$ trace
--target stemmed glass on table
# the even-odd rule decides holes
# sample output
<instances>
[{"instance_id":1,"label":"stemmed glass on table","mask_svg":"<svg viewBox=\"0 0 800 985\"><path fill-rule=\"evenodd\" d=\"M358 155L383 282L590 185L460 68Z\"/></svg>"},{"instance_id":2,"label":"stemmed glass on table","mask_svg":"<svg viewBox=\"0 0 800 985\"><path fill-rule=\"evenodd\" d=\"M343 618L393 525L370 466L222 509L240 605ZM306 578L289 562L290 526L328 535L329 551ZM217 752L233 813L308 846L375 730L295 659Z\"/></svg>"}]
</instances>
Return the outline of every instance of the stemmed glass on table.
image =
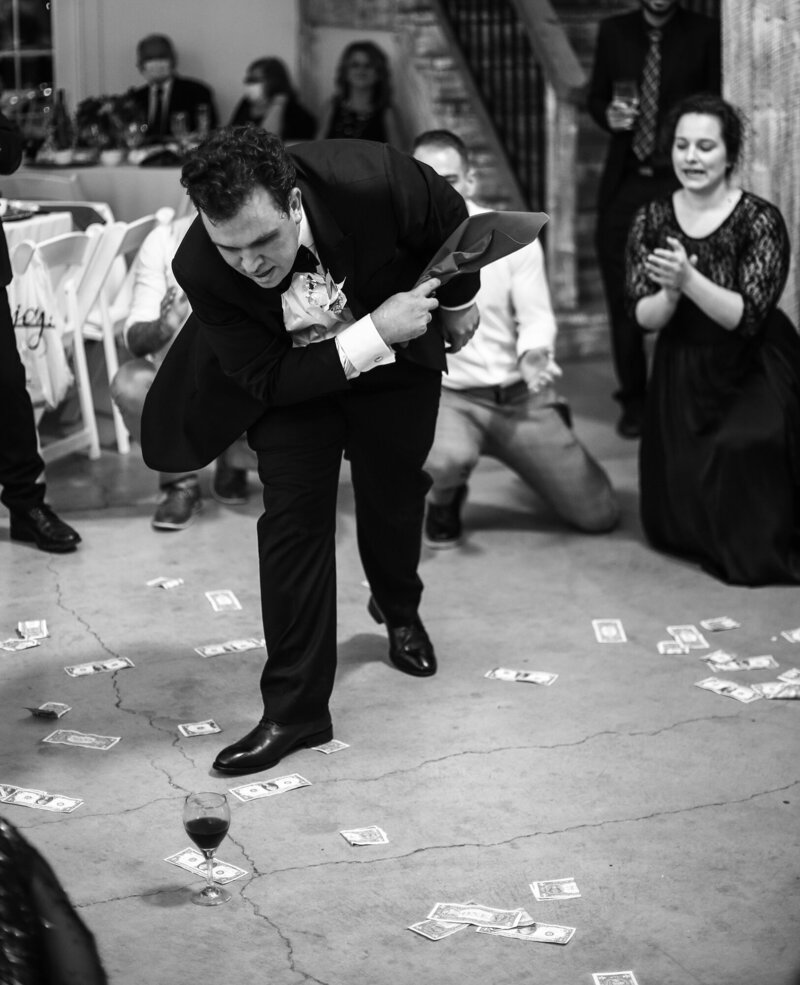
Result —
<instances>
[{"instance_id":1,"label":"stemmed glass on table","mask_svg":"<svg viewBox=\"0 0 800 985\"><path fill-rule=\"evenodd\" d=\"M192 792L186 798L183 810L184 829L203 854L206 862L206 887L192 896L192 902L198 905L210 906L219 905L232 899L229 893L214 883L213 876L214 852L227 834L230 824L230 808L225 794L206 792Z\"/></svg>"}]
</instances>

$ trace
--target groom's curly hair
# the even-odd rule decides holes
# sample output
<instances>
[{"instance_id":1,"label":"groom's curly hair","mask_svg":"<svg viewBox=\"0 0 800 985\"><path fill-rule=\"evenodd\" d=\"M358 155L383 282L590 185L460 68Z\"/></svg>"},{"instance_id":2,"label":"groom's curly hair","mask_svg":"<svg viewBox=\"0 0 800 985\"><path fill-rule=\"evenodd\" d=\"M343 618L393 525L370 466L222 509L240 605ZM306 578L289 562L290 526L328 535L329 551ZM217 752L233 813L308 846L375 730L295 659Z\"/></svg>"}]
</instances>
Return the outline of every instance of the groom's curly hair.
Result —
<instances>
[{"instance_id":1,"label":"groom's curly hair","mask_svg":"<svg viewBox=\"0 0 800 985\"><path fill-rule=\"evenodd\" d=\"M279 209L288 213L290 193L296 182L296 170L280 138L251 124L246 126L226 127L214 131L192 154L182 168L181 181L194 205L213 223L225 222L234 217L257 187L262 187L270 193Z\"/></svg>"}]
</instances>

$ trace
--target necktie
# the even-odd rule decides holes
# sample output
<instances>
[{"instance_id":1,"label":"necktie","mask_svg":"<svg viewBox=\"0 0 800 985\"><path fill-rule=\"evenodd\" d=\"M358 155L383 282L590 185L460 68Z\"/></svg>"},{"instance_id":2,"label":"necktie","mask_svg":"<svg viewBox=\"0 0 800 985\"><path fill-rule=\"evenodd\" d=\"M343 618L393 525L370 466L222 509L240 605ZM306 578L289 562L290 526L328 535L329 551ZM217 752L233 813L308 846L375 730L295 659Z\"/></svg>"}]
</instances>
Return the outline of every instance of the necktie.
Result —
<instances>
[{"instance_id":1,"label":"necktie","mask_svg":"<svg viewBox=\"0 0 800 985\"><path fill-rule=\"evenodd\" d=\"M164 93L162 85L156 85L155 90L154 108L151 125L151 131L153 135L162 136L164 129Z\"/></svg>"},{"instance_id":2,"label":"necktie","mask_svg":"<svg viewBox=\"0 0 800 985\"><path fill-rule=\"evenodd\" d=\"M653 29L648 34L650 44L645 58L640 96L640 112L636 131L632 143L633 152L640 161L645 161L651 156L655 147L657 130L657 118L661 68L661 30Z\"/></svg>"}]
</instances>

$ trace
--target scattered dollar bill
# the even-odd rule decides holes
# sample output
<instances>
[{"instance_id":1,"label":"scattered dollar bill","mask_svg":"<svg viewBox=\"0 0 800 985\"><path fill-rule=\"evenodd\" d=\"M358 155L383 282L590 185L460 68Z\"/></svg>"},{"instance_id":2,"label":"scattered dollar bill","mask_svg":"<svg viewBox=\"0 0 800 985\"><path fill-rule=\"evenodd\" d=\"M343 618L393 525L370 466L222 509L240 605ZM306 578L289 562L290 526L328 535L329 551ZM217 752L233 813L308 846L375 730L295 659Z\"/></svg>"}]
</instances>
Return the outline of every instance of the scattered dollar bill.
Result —
<instances>
[{"instance_id":1,"label":"scattered dollar bill","mask_svg":"<svg viewBox=\"0 0 800 985\"><path fill-rule=\"evenodd\" d=\"M621 620L617 619L592 619L592 626L598 643L618 643L627 642L627 637Z\"/></svg>"},{"instance_id":2,"label":"scattered dollar bill","mask_svg":"<svg viewBox=\"0 0 800 985\"><path fill-rule=\"evenodd\" d=\"M159 576L146 582L147 587L158 587L166 590L175 588L183 584L184 584L184 579L179 577L171 577Z\"/></svg>"},{"instance_id":3,"label":"scattered dollar bill","mask_svg":"<svg viewBox=\"0 0 800 985\"><path fill-rule=\"evenodd\" d=\"M120 741L120 737L107 736L88 734L73 730L58 729L41 740L45 743L60 744L106 751L114 746Z\"/></svg>"},{"instance_id":4,"label":"scattered dollar bill","mask_svg":"<svg viewBox=\"0 0 800 985\"><path fill-rule=\"evenodd\" d=\"M699 658L709 663L720 664L720 665L738 661L738 656L736 653L722 649L718 649L708 654L701 654Z\"/></svg>"},{"instance_id":5,"label":"scattered dollar bill","mask_svg":"<svg viewBox=\"0 0 800 985\"><path fill-rule=\"evenodd\" d=\"M381 844L389 844L388 836L384 830L377 826L369 826L364 828L343 830L339 832L352 846L361 846Z\"/></svg>"},{"instance_id":6,"label":"scattered dollar bill","mask_svg":"<svg viewBox=\"0 0 800 985\"><path fill-rule=\"evenodd\" d=\"M737 659L723 663L719 663L715 661L707 661L707 666L713 671L723 671L756 670L776 668L779 666L776 660L770 655L761 655Z\"/></svg>"},{"instance_id":7,"label":"scattered dollar bill","mask_svg":"<svg viewBox=\"0 0 800 985\"><path fill-rule=\"evenodd\" d=\"M700 626L704 629L711 632L715 632L737 628L740 628L740 623L731 617L727 616L721 616L700 620Z\"/></svg>"},{"instance_id":8,"label":"scattered dollar bill","mask_svg":"<svg viewBox=\"0 0 800 985\"><path fill-rule=\"evenodd\" d=\"M190 737L223 732L222 729L212 720L204 720L204 721L188 723L178 724L177 728L180 734L185 737Z\"/></svg>"},{"instance_id":9,"label":"scattered dollar bill","mask_svg":"<svg viewBox=\"0 0 800 985\"><path fill-rule=\"evenodd\" d=\"M19 621L17 627L17 632L20 638L27 640L41 640L50 636L47 626L46 620L43 619Z\"/></svg>"},{"instance_id":10,"label":"scattered dollar bill","mask_svg":"<svg viewBox=\"0 0 800 985\"><path fill-rule=\"evenodd\" d=\"M58 813L71 813L83 804L83 800L62 795L50 794L45 791L32 788L21 788L0 783L0 800L5 804L21 806Z\"/></svg>"},{"instance_id":11,"label":"scattered dollar bill","mask_svg":"<svg viewBox=\"0 0 800 985\"><path fill-rule=\"evenodd\" d=\"M503 930L487 927L476 927L478 933L486 934L524 941L565 945L570 941L576 932L576 928L564 926L536 923L529 926L522 926L509 930Z\"/></svg>"},{"instance_id":12,"label":"scattered dollar bill","mask_svg":"<svg viewBox=\"0 0 800 985\"><path fill-rule=\"evenodd\" d=\"M311 748L327 755L340 751L350 747L348 744L336 739L332 739L327 742Z\"/></svg>"},{"instance_id":13,"label":"scattered dollar bill","mask_svg":"<svg viewBox=\"0 0 800 985\"><path fill-rule=\"evenodd\" d=\"M467 928L468 924L464 923L454 923L437 920L425 920L411 925L407 928L424 937L433 941L437 941Z\"/></svg>"},{"instance_id":14,"label":"scattered dollar bill","mask_svg":"<svg viewBox=\"0 0 800 985\"><path fill-rule=\"evenodd\" d=\"M531 890L537 900L542 901L560 900L582 897L574 878L559 878L561 879L533 881L530 885Z\"/></svg>"},{"instance_id":15,"label":"scattered dollar bill","mask_svg":"<svg viewBox=\"0 0 800 985\"><path fill-rule=\"evenodd\" d=\"M202 852L192 847L188 847L172 856L165 858L164 861L177 866L193 873L205 876L206 872L206 862ZM213 879L215 883L222 885L232 882L248 874L247 870L215 858L212 867Z\"/></svg>"},{"instance_id":16,"label":"scattered dollar bill","mask_svg":"<svg viewBox=\"0 0 800 985\"><path fill-rule=\"evenodd\" d=\"M484 675L486 678L512 682L516 682L531 683L541 685L548 686L554 683L558 676L557 674L539 671L529 671L513 670L505 668L495 668Z\"/></svg>"},{"instance_id":17,"label":"scattered dollar bill","mask_svg":"<svg viewBox=\"0 0 800 985\"><path fill-rule=\"evenodd\" d=\"M790 683L800 682L800 668L791 668L776 676L778 680L783 682Z\"/></svg>"},{"instance_id":18,"label":"scattered dollar bill","mask_svg":"<svg viewBox=\"0 0 800 985\"><path fill-rule=\"evenodd\" d=\"M234 652L243 652L265 646L265 639L263 638L245 638L214 644L202 645L195 648L195 651L202 657L206 658Z\"/></svg>"},{"instance_id":19,"label":"scattered dollar bill","mask_svg":"<svg viewBox=\"0 0 800 985\"><path fill-rule=\"evenodd\" d=\"M618 971L616 972L593 973L592 977L595 985L639 985L634 975L633 971Z\"/></svg>"},{"instance_id":20,"label":"scattered dollar bill","mask_svg":"<svg viewBox=\"0 0 800 985\"><path fill-rule=\"evenodd\" d=\"M259 781L231 788L230 792L242 802L246 802L272 796L302 787L311 785L309 781L298 774L291 774L266 781Z\"/></svg>"},{"instance_id":21,"label":"scattered dollar bill","mask_svg":"<svg viewBox=\"0 0 800 985\"><path fill-rule=\"evenodd\" d=\"M215 612L237 610L241 610L242 607L232 590L214 590L205 592L205 595Z\"/></svg>"},{"instance_id":22,"label":"scattered dollar bill","mask_svg":"<svg viewBox=\"0 0 800 985\"><path fill-rule=\"evenodd\" d=\"M65 704L54 702L46 702L37 707L25 707L36 717L51 719L56 719L60 718L73 709Z\"/></svg>"},{"instance_id":23,"label":"scattered dollar bill","mask_svg":"<svg viewBox=\"0 0 800 985\"><path fill-rule=\"evenodd\" d=\"M511 929L519 925L525 911L520 909L510 910L487 907L476 904L444 903L436 903L426 919L453 923L470 924L478 926L491 927L502 929Z\"/></svg>"},{"instance_id":24,"label":"scattered dollar bill","mask_svg":"<svg viewBox=\"0 0 800 985\"><path fill-rule=\"evenodd\" d=\"M675 639L681 643L688 649L705 649L710 647L705 638L694 625L676 625L666 627L666 631Z\"/></svg>"},{"instance_id":25,"label":"scattered dollar bill","mask_svg":"<svg viewBox=\"0 0 800 985\"><path fill-rule=\"evenodd\" d=\"M672 639L657 642L657 650L659 654L664 655L684 654L690 652L679 640Z\"/></svg>"},{"instance_id":26,"label":"scattered dollar bill","mask_svg":"<svg viewBox=\"0 0 800 985\"><path fill-rule=\"evenodd\" d=\"M67 674L72 677L77 677L90 675L105 672L115 672L123 669L132 668L135 666L129 658L125 657L119 658L109 658L105 660L68 666L64 668Z\"/></svg>"},{"instance_id":27,"label":"scattered dollar bill","mask_svg":"<svg viewBox=\"0 0 800 985\"><path fill-rule=\"evenodd\" d=\"M796 699L800 698L800 684L796 683L790 683L778 680L773 682L768 682L750 685L756 692L765 698L770 699Z\"/></svg>"},{"instance_id":28,"label":"scattered dollar bill","mask_svg":"<svg viewBox=\"0 0 800 985\"><path fill-rule=\"evenodd\" d=\"M712 676L701 681L695 682L695 686L726 696L731 697L743 703L749 703L763 697L755 690L749 686L739 684Z\"/></svg>"},{"instance_id":29,"label":"scattered dollar bill","mask_svg":"<svg viewBox=\"0 0 800 985\"><path fill-rule=\"evenodd\" d=\"M34 639L22 639L14 637L0 642L0 649L10 652L16 652L39 646L39 641Z\"/></svg>"},{"instance_id":30,"label":"scattered dollar bill","mask_svg":"<svg viewBox=\"0 0 800 985\"><path fill-rule=\"evenodd\" d=\"M791 630L781 631L780 635L784 637L788 642L796 643L800 643L800 627Z\"/></svg>"}]
</instances>

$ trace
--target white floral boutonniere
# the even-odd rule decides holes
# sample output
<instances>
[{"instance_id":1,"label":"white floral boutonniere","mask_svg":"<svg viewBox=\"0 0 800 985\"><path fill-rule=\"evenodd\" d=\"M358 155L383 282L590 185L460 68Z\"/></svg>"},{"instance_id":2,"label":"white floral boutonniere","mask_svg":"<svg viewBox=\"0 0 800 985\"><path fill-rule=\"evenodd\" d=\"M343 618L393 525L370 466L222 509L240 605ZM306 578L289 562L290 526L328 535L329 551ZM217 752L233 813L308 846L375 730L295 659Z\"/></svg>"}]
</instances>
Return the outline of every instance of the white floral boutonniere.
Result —
<instances>
[{"instance_id":1,"label":"white floral boutonniere","mask_svg":"<svg viewBox=\"0 0 800 985\"><path fill-rule=\"evenodd\" d=\"M324 278L319 274L309 274L307 281L306 302L309 307L316 307L336 317L341 315L347 303L347 299L343 289L346 278L337 284L329 272L325 272Z\"/></svg>"}]
</instances>

